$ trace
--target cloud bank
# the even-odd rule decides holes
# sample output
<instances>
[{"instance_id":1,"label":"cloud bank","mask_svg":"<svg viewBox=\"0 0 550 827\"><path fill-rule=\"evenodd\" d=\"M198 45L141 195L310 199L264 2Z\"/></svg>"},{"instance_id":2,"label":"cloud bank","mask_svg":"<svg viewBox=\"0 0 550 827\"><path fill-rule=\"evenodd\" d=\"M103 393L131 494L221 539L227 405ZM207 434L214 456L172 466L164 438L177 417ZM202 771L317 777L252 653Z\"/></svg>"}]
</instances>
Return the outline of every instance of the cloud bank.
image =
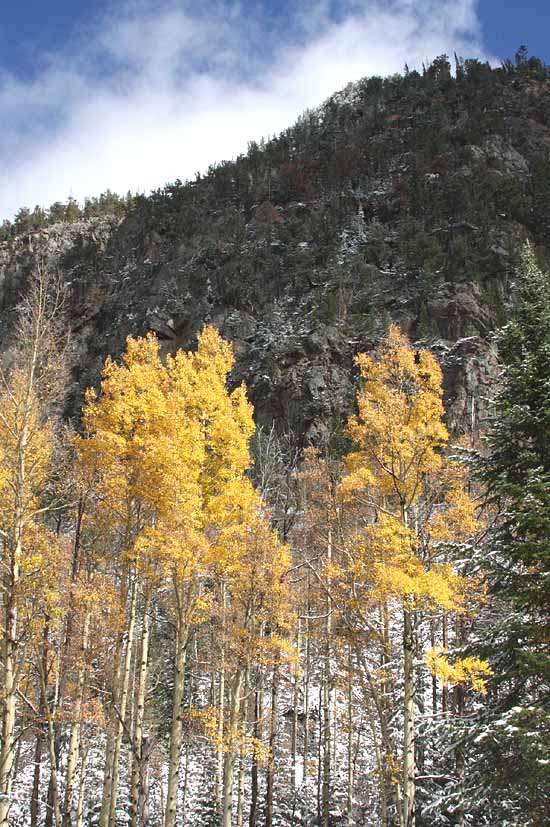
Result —
<instances>
[{"instance_id":1,"label":"cloud bank","mask_svg":"<svg viewBox=\"0 0 550 827\"><path fill-rule=\"evenodd\" d=\"M92 26L76 31L62 52L37 56L40 68L30 81L0 74L0 218L11 218L20 206L49 205L55 201L97 195L108 188L118 192L151 190L177 178L184 180L222 160L229 159L246 150L247 142L275 134L290 125L307 108L314 107L348 82L372 74L385 75L401 71L406 61L411 68L444 53L486 57L476 10L478 0L363 0L298 0L285 18L273 14L266 3L249 5L207 0L201 12L185 1L143 0L129 3L115 2Z\"/></svg>"}]
</instances>

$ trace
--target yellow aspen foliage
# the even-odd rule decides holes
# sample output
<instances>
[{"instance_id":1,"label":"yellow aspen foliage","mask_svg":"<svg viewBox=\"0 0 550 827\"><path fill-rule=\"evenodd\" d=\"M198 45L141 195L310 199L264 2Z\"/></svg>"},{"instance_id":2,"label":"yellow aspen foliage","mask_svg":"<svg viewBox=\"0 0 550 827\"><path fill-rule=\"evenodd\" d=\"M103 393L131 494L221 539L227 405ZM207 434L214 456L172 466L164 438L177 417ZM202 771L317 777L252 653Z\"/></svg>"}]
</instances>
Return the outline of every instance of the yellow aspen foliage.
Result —
<instances>
[{"instance_id":1,"label":"yellow aspen foliage","mask_svg":"<svg viewBox=\"0 0 550 827\"><path fill-rule=\"evenodd\" d=\"M42 624L46 615L53 625L65 615L68 585L65 581L69 568L69 558L68 549L55 533L43 524L35 523L28 526L24 535L24 547L26 551L21 562L21 578L17 594L22 609L21 620L26 614L28 623Z\"/></svg>"},{"instance_id":2,"label":"yellow aspen foliage","mask_svg":"<svg viewBox=\"0 0 550 827\"><path fill-rule=\"evenodd\" d=\"M376 522L369 525L366 531L366 541L360 545L356 561L354 575L365 581L373 598L378 600L398 599L411 611L419 608L432 609L440 608L457 611L461 609L464 596L462 580L448 564L433 565L427 571L418 553L418 539L416 533L397 518L381 513Z\"/></svg>"},{"instance_id":3,"label":"yellow aspen foliage","mask_svg":"<svg viewBox=\"0 0 550 827\"><path fill-rule=\"evenodd\" d=\"M223 658L220 664L223 678L228 688L228 702L222 719L223 707L219 708L218 725L213 733L222 772L220 790L225 824L230 824L229 814L232 808L234 766L238 750L242 758L251 750L259 762L258 739L247 737L246 695L251 669L270 666L275 670L295 657L294 649L286 638L292 616L291 591L286 579L290 564L290 552L271 528L259 497L255 495L247 510L243 510L240 520L224 526L212 546L210 558L211 568L223 597L223 620L221 627Z\"/></svg>"},{"instance_id":4,"label":"yellow aspen foliage","mask_svg":"<svg viewBox=\"0 0 550 827\"><path fill-rule=\"evenodd\" d=\"M351 477L347 484L348 489L355 475L358 486L375 485L380 495L396 495L404 506L410 505L421 493L419 489L426 474L439 468L441 464L440 449L447 443L448 433L442 420L444 412L442 400L442 372L436 360L427 350L414 351L404 334L394 325L379 348L375 359L365 354L359 354L356 359L364 385L357 396L358 414L350 418L345 432L358 448L346 458Z\"/></svg>"},{"instance_id":5,"label":"yellow aspen foliage","mask_svg":"<svg viewBox=\"0 0 550 827\"><path fill-rule=\"evenodd\" d=\"M190 417L187 405L192 389L192 377L179 365L173 376L162 363L156 338L150 335L143 339L129 339L121 366L108 359L103 372L100 398L92 389L87 392L83 418L86 437L77 437L76 446L82 462L100 478L101 492L112 511L125 517L129 505L139 502L157 511L167 511L172 508L185 509L187 518L193 523L198 520L200 505L199 476L203 462L203 450L198 423Z\"/></svg>"},{"instance_id":6,"label":"yellow aspen foliage","mask_svg":"<svg viewBox=\"0 0 550 827\"><path fill-rule=\"evenodd\" d=\"M347 473L339 488L347 502L360 497L370 512L370 522L352 555L354 576L363 582L372 600L400 599L407 610L440 608L459 612L464 610L465 584L444 558L444 544L472 537L478 527L473 500L468 493L465 470L461 464L445 456L448 433L442 420L444 412L441 369L433 356L425 350L415 351L398 327L392 326L374 358L360 353L357 360L364 383L357 396L358 414L350 418L346 431L358 448L346 456Z\"/></svg>"},{"instance_id":7,"label":"yellow aspen foliage","mask_svg":"<svg viewBox=\"0 0 550 827\"><path fill-rule=\"evenodd\" d=\"M363 620L378 605L386 618L395 604L402 609L403 671L403 722L401 778L399 807L401 822L406 827L414 826L416 780L415 733L416 723L414 665L419 640L414 630L421 621L420 614L463 613L470 607L467 597L470 581L457 573L446 559L448 543L465 542L477 531L475 507L467 489L467 479L459 465L445 456L449 436L443 421L444 411L441 367L427 350L415 351L398 326L392 326L374 358L360 353L356 360L363 384L357 396L358 413L350 418L345 431L356 447L346 458L347 475L340 487L343 500L359 513L358 506L363 509L363 529L357 530L348 552L353 584L351 606ZM449 679L481 687L488 666L477 659L458 661L452 666L443 656L432 655L426 658L427 665Z\"/></svg>"},{"instance_id":8,"label":"yellow aspen foliage","mask_svg":"<svg viewBox=\"0 0 550 827\"><path fill-rule=\"evenodd\" d=\"M28 379L23 372L17 370L12 372L0 395L0 547L4 564L2 579L4 605L9 604L11 611L18 613L19 633L18 646L39 642L45 614L49 617L52 625L62 616L64 597L62 591L64 574L67 570L66 554L57 536L47 525L44 518L48 507L45 496L51 475L56 436L51 422L45 421L40 398L29 385ZM8 576L8 560L14 569L12 577Z\"/></svg>"},{"instance_id":9,"label":"yellow aspen foliage","mask_svg":"<svg viewBox=\"0 0 550 827\"><path fill-rule=\"evenodd\" d=\"M268 622L275 626L282 627L287 626L291 601L289 588L285 580L285 576L291 564L290 552L270 527L268 521L258 508L250 512L248 519L237 525L226 528L220 535L218 544L223 550L224 556L217 566L218 575L225 583L232 600L232 606L256 626Z\"/></svg>"},{"instance_id":10,"label":"yellow aspen foliage","mask_svg":"<svg viewBox=\"0 0 550 827\"><path fill-rule=\"evenodd\" d=\"M482 694L486 694L487 679L493 675L493 671L487 662L473 656L456 659L452 664L449 660L447 649L439 646L428 651L424 658L430 672L438 678L444 685L469 685L473 690Z\"/></svg>"},{"instance_id":11,"label":"yellow aspen foliage","mask_svg":"<svg viewBox=\"0 0 550 827\"><path fill-rule=\"evenodd\" d=\"M211 525L220 526L231 522L253 499L251 486L243 476L250 463L248 444L254 429L252 410L242 386L228 394L225 385L234 360L231 349L213 328L205 328L199 337L196 353L178 352L162 363L158 341L152 335L136 340L129 337L122 364L108 360L103 372L100 397L92 390L87 392L83 421L87 436L75 439L81 463L100 479L101 493L111 512L128 519L128 506L140 504L140 517L146 525L147 536L140 542L141 546L164 548L164 558L176 560L176 543L187 548L201 542L191 532Z\"/></svg>"},{"instance_id":12,"label":"yellow aspen foliage","mask_svg":"<svg viewBox=\"0 0 550 827\"><path fill-rule=\"evenodd\" d=\"M99 396L89 390L83 417L85 436L76 439L76 448L87 479L94 484L97 497L105 502L116 525L114 532L121 561L131 566L131 573L120 580L129 585L136 576L147 583L146 590L163 585L176 631L174 647L175 678L170 743L169 775L166 802L166 827L174 825L181 743L186 649L191 626L202 621L210 610L199 585L207 579L214 557L218 565L225 566L232 547L218 541L221 533L240 524L257 502L245 473L251 464L249 441L254 431L252 411L243 386L229 393L227 383L234 361L232 349L213 327L205 327L199 337L196 352L179 351L162 362L158 340L152 335L139 339L129 338L121 365L108 360L104 368ZM114 807L106 784L100 820L103 827L108 823L108 810ZM112 738L115 767L120 747ZM119 745L122 734L119 722L114 722ZM117 658L122 665L122 647L119 642ZM127 655L124 668L128 677L130 660ZM135 598L129 604L135 617ZM112 772L106 761L105 778Z\"/></svg>"},{"instance_id":13,"label":"yellow aspen foliage","mask_svg":"<svg viewBox=\"0 0 550 827\"><path fill-rule=\"evenodd\" d=\"M270 526L267 516L262 510L259 498L256 494L255 504L241 521L223 529L210 550L209 557L210 570L215 578L224 588L226 604L225 616L226 654L236 665L269 664L292 660L295 656L294 648L285 637L294 618L292 595L286 576L291 565L290 551ZM263 633L268 626L270 634Z\"/></svg>"},{"instance_id":14,"label":"yellow aspen foliage","mask_svg":"<svg viewBox=\"0 0 550 827\"><path fill-rule=\"evenodd\" d=\"M15 498L18 491L18 476L22 474L21 462L24 461L24 491L19 507L24 510L26 524L32 519L32 515L41 507L39 497L51 471L51 464L53 449L55 442L52 425L45 421L38 396L28 385L27 377L20 371L14 371L0 393L0 535L9 538L13 530L13 523L16 506ZM22 433L25 432L25 456L21 456Z\"/></svg>"},{"instance_id":15,"label":"yellow aspen foliage","mask_svg":"<svg viewBox=\"0 0 550 827\"><path fill-rule=\"evenodd\" d=\"M432 507L426 519L424 531L433 543L465 540L473 536L480 527L480 522L477 512L476 503L468 491L468 482L466 469L463 463L447 457L443 457L442 466L435 478L431 480L432 493Z\"/></svg>"},{"instance_id":16,"label":"yellow aspen foliage","mask_svg":"<svg viewBox=\"0 0 550 827\"><path fill-rule=\"evenodd\" d=\"M158 340L151 334L141 339L129 338L121 365L108 359L103 372L100 393L88 390L83 415L85 434L75 439L83 477L96 491L94 520L121 545L122 556L133 562L140 577L158 586L163 577L176 578L181 585L205 574L213 558L224 565L233 552L218 539L222 530L241 525L258 502L250 482L243 474L251 464L249 441L254 429L252 410L243 386L230 393L225 386L234 362L232 350L213 327L205 327L199 337L196 352L179 351L162 362Z\"/></svg>"},{"instance_id":17,"label":"yellow aspen foliage","mask_svg":"<svg viewBox=\"0 0 550 827\"><path fill-rule=\"evenodd\" d=\"M251 501L251 490L243 476L251 464L249 443L255 429L252 407L246 397L246 392L243 384L228 394L226 384L234 364L234 356L231 346L221 338L215 328L207 325L198 337L198 347L196 353L188 355L195 375L193 408L202 430L205 454L200 478L206 512L205 520L216 524L228 522L235 508L247 508Z\"/></svg>"}]
</instances>

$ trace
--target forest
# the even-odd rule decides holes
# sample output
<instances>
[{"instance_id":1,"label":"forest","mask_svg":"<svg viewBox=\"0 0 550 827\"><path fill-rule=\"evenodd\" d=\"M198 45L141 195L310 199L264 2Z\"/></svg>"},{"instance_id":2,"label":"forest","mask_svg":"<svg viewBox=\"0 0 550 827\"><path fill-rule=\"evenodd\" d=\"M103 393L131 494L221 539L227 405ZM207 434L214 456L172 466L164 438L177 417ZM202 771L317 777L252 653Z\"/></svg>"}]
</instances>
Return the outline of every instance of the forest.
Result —
<instances>
[{"instance_id":1,"label":"forest","mask_svg":"<svg viewBox=\"0 0 550 827\"><path fill-rule=\"evenodd\" d=\"M522 50L500 66L443 55L417 71L352 83L283 133L185 183L177 181L146 196L113 194L22 210L0 227L0 659L1 670L0 827L547 827L550 811L549 602L550 530L550 68Z\"/></svg>"},{"instance_id":2,"label":"forest","mask_svg":"<svg viewBox=\"0 0 550 827\"><path fill-rule=\"evenodd\" d=\"M550 509L550 279L528 244L520 257L513 315L496 335L501 375L485 425L454 439L445 424L441 366L428 348L414 346L397 324L390 324L371 351L356 353L354 413L321 444L298 448L284 429L256 427L245 385L231 382L234 352L213 325L204 325L192 349L167 352L154 334L128 338L122 359L106 359L98 388L87 390L79 420L71 425L63 414L72 352L63 282L45 266L34 270L3 363L0 392L0 528L2 600L2 736L0 756L0 827L148 827L350 825L386 827L547 824L548 811L548 592Z\"/></svg>"}]
</instances>

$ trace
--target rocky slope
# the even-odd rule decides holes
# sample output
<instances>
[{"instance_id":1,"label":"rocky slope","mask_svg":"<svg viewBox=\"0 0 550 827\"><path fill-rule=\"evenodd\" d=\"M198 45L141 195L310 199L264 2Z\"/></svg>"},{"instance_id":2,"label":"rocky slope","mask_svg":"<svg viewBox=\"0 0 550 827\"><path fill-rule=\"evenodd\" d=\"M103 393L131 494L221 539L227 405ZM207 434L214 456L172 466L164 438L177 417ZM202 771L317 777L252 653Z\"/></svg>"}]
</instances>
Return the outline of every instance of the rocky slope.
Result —
<instances>
[{"instance_id":1,"label":"rocky slope","mask_svg":"<svg viewBox=\"0 0 550 827\"><path fill-rule=\"evenodd\" d=\"M126 336L154 330L167 349L189 345L204 322L212 322L233 342L237 356L235 381L246 380L260 423L275 420L279 427L291 429L301 441L318 440L347 417L354 398L353 354L370 349L392 320L398 321L414 339L431 347L444 364L450 421L456 432L484 420L498 365L489 335L508 315L517 250L526 238L534 239L543 260L550 238L550 82L547 70L536 61L494 70L475 61L459 62L455 78L442 57L421 75L415 72L385 80L372 78L347 87L277 138L185 185L178 182L146 198L138 196L122 218L108 214L16 232L17 227L6 230L0 243L0 339L6 344L14 309L32 267L42 258L61 271L68 290L69 319L77 344L70 409L76 412L85 386L96 382L104 356L120 354Z\"/></svg>"}]
</instances>

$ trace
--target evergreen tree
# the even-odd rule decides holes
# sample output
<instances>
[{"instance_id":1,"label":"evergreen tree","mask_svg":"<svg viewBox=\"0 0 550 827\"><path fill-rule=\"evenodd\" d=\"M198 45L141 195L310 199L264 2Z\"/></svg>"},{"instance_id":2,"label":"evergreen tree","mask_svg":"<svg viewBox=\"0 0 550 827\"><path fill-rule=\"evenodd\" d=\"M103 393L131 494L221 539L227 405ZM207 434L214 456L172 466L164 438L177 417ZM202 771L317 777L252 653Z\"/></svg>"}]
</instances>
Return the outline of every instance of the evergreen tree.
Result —
<instances>
[{"instance_id":1,"label":"evergreen tree","mask_svg":"<svg viewBox=\"0 0 550 827\"><path fill-rule=\"evenodd\" d=\"M492 651L495 675L491 706L485 726L475 739L492 771L486 778L507 791L503 806L503 824L542 825L548 815L548 786L550 709L548 687L549 668L550 550L550 275L539 268L532 248L528 245L523 254L515 309L512 319L500 332L498 342L503 367L493 426L488 437L488 456L482 460L482 476L487 486L488 504L497 510L497 517L484 563L488 570L490 597L490 619L485 636L488 651ZM493 799L497 804L503 798L496 794Z\"/></svg>"}]
</instances>

